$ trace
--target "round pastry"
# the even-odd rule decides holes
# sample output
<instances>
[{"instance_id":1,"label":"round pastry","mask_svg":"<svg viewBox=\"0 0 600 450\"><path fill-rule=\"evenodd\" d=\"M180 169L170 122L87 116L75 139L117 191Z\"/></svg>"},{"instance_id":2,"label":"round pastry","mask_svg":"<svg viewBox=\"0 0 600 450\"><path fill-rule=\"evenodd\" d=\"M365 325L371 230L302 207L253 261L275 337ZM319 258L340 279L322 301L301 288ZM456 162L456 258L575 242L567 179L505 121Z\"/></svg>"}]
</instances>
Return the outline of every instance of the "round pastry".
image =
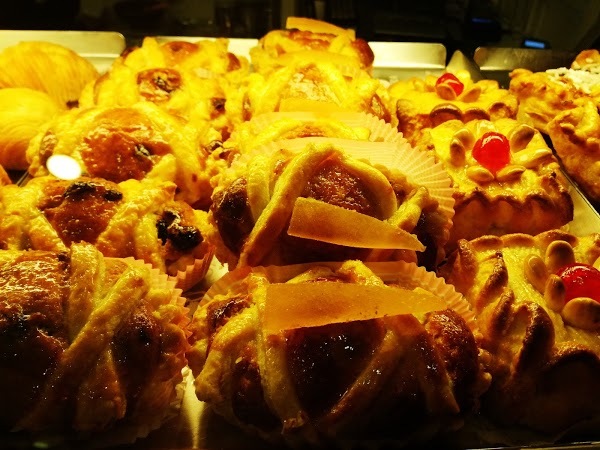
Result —
<instances>
[{"instance_id":1,"label":"round pastry","mask_svg":"<svg viewBox=\"0 0 600 450\"><path fill-rule=\"evenodd\" d=\"M200 208L207 208L211 195L210 178L217 172L217 167L208 167L208 157L212 141L220 138L219 134L207 126L191 124L169 114L151 102L142 102L128 107L96 107L84 109L75 109L59 116L42 129L31 142L27 150L27 158L30 163L29 174L35 177L48 174L47 161L52 155L67 155L76 160L81 167L83 175L103 178L117 183L130 179L156 178L176 182L178 189L177 198Z\"/></svg>"},{"instance_id":2,"label":"round pastry","mask_svg":"<svg viewBox=\"0 0 600 450\"><path fill-rule=\"evenodd\" d=\"M387 439L395 443L425 440L441 430L460 426L462 415L476 408L478 395L487 387L490 378L480 368L475 340L468 324L471 319L468 308L458 312L464 302L452 288L414 264L398 262L382 266L366 266L356 260L341 263L246 269L238 269L228 274L212 286L202 300L192 319L192 349L187 356L194 376L197 396L229 421L247 431L279 444L283 442L297 446L307 444L334 447L345 440Z\"/></svg>"},{"instance_id":3,"label":"round pastry","mask_svg":"<svg viewBox=\"0 0 600 450\"><path fill-rule=\"evenodd\" d=\"M22 42L4 49L0 55L0 88L15 87L22 87L45 92L63 109L76 106L84 86L97 78L99 74L91 62L69 49L61 45L48 42L29 41L31 42Z\"/></svg>"},{"instance_id":4,"label":"round pastry","mask_svg":"<svg viewBox=\"0 0 600 450\"><path fill-rule=\"evenodd\" d=\"M426 132L421 144L435 153L436 157L445 167L453 181L455 205L455 213L450 239L451 246L461 239L471 239L486 234L500 235L519 232L533 234L562 226L573 220L573 202L569 192L569 184L562 174L557 160L539 132L530 126L511 119L500 119L496 121L478 120L465 124L457 120L448 121Z\"/></svg>"},{"instance_id":5,"label":"round pastry","mask_svg":"<svg viewBox=\"0 0 600 450\"><path fill-rule=\"evenodd\" d=\"M526 69L516 69L510 73L511 80L509 90L516 95L519 101L518 119L531 125L544 132L548 132L547 126L550 121L560 113L580 105L582 99L590 99L600 106L600 59L596 50L584 50L576 57L570 68L564 68L550 69L544 72L532 72Z\"/></svg>"},{"instance_id":6,"label":"round pastry","mask_svg":"<svg viewBox=\"0 0 600 450\"><path fill-rule=\"evenodd\" d=\"M147 266L131 259L106 258L90 244L75 244L66 252L0 250L0 287L2 294L0 301L0 395L4 405L0 412L0 429L4 431L28 431L25 438L40 445L36 432L73 436L90 437L104 431L130 427L130 438L146 434L172 412L186 362L185 353L188 348L186 327L188 322L187 311L173 286Z\"/></svg>"},{"instance_id":7,"label":"round pastry","mask_svg":"<svg viewBox=\"0 0 600 450\"><path fill-rule=\"evenodd\" d=\"M250 49L250 56L254 70L263 74L267 74L279 68L293 63L297 61L310 61L314 63L331 62L341 67L355 67L370 72L374 61L374 53L366 41L355 36L354 30L341 28L329 23L318 20L300 17L288 17L286 21L286 29L270 31L259 40L257 46Z\"/></svg>"},{"instance_id":8,"label":"round pastry","mask_svg":"<svg viewBox=\"0 0 600 450\"><path fill-rule=\"evenodd\" d=\"M25 170L29 167L26 158L26 150L31 139L38 133L40 128L60 113L61 109L56 102L47 93L27 88L2 88L0 92L0 164L10 170Z\"/></svg>"},{"instance_id":9,"label":"round pastry","mask_svg":"<svg viewBox=\"0 0 600 450\"><path fill-rule=\"evenodd\" d=\"M203 277L212 257L213 249L204 239L207 212L192 209L187 203L174 200L176 187L173 183L149 179L124 181L118 184L103 179L82 177L71 180L62 180L49 176L32 178L25 186L10 185L0 188L0 248L19 250L28 249L58 251L64 251L74 243L83 241L93 244L106 256L117 257L132 257L145 261L162 272L174 277L196 263L201 268L194 275L199 282Z\"/></svg>"},{"instance_id":10,"label":"round pastry","mask_svg":"<svg viewBox=\"0 0 600 450\"><path fill-rule=\"evenodd\" d=\"M230 134L232 126L226 112L226 100L249 70L247 60L239 58L227 50L228 42L223 39L199 41L195 43L179 41L175 41L159 44L154 38L146 37L140 47L132 50L116 60L106 74L87 86L81 96L80 105L86 107L97 105L102 106L129 106L141 101L153 102L168 112L194 122L202 121L208 123L226 137Z\"/></svg>"},{"instance_id":11,"label":"round pastry","mask_svg":"<svg viewBox=\"0 0 600 450\"><path fill-rule=\"evenodd\" d=\"M231 268L238 266L281 265L312 261L416 259L431 267L441 260L453 213L450 182L442 167L435 164L430 156L403 143L370 142L327 138L300 138L275 143L240 156L218 179L209 216L210 231L206 239L215 245L217 258Z\"/></svg>"},{"instance_id":12,"label":"round pastry","mask_svg":"<svg viewBox=\"0 0 600 450\"><path fill-rule=\"evenodd\" d=\"M499 88L498 82L494 80L482 80L474 82L467 71L462 70L454 74L448 72L438 77L429 75L422 79L416 77L406 80L397 81L389 87L389 93L398 125L398 130L414 145L418 140L424 129L434 127L448 120L459 120L465 123L474 120L495 120L501 118L515 118L517 113L517 100L515 96L504 89Z\"/></svg>"},{"instance_id":13,"label":"round pastry","mask_svg":"<svg viewBox=\"0 0 600 450\"><path fill-rule=\"evenodd\" d=\"M597 104L590 100L583 100L581 105L558 114L548 125L547 130L554 148L566 171L578 184L590 200L600 204L600 115Z\"/></svg>"},{"instance_id":14,"label":"round pastry","mask_svg":"<svg viewBox=\"0 0 600 450\"><path fill-rule=\"evenodd\" d=\"M499 237L485 236L469 242L462 240L442 272L447 281L463 294L474 308L481 337L479 345L491 355L488 367L493 379L490 389L482 398L482 410L500 424L522 426L544 433L553 440L568 430L600 416L600 292L600 272L596 269L600 252L600 235L577 237L555 229L536 236L515 234Z\"/></svg>"}]
</instances>

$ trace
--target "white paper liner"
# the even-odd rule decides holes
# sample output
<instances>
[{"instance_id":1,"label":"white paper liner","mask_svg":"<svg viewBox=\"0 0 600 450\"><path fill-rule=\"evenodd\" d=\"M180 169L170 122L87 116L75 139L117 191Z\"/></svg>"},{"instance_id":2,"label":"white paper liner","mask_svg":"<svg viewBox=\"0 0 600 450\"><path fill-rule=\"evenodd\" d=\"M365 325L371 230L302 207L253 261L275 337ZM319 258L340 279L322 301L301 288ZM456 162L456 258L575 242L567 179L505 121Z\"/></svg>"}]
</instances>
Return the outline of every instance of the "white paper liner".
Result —
<instances>
[{"instance_id":1,"label":"white paper liner","mask_svg":"<svg viewBox=\"0 0 600 450\"><path fill-rule=\"evenodd\" d=\"M202 281L208 271L214 256L214 248L212 248L201 258L195 259L193 263L189 265L183 270L178 271L175 276L169 276L169 277L181 291L186 292Z\"/></svg>"},{"instance_id":2,"label":"white paper liner","mask_svg":"<svg viewBox=\"0 0 600 450\"><path fill-rule=\"evenodd\" d=\"M370 130L369 141L397 142L403 139L402 134L388 123L374 115L365 112L327 111L321 112L295 111L293 112L273 112L261 114L252 118L249 123L254 134L258 134L278 120L290 119L297 120L304 122L311 122L323 119L329 119L340 122L351 128L358 128L362 127Z\"/></svg>"}]
</instances>

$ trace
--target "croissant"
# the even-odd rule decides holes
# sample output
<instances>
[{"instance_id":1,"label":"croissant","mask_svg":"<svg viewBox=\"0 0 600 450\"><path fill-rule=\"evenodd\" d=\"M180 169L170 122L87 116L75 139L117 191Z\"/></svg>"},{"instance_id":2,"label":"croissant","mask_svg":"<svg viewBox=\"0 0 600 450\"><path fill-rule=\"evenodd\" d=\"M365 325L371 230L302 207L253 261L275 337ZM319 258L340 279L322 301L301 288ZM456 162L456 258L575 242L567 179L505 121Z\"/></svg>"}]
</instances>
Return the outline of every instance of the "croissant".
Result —
<instances>
[{"instance_id":1,"label":"croissant","mask_svg":"<svg viewBox=\"0 0 600 450\"><path fill-rule=\"evenodd\" d=\"M212 255L212 248L203 237L206 226L206 213L192 208L184 202L174 200L176 186L172 183L149 179L141 181L130 180L117 184L103 179L82 177L72 180L63 180L49 176L32 178L25 186L9 185L0 189L0 200L2 207L0 218L0 248L20 250L27 249L58 251L66 251L71 244L83 241L93 244L106 256L119 257L132 257L145 261L162 272L174 276L197 261L203 261L202 272L194 275L200 278L205 274Z\"/></svg>"},{"instance_id":2,"label":"croissant","mask_svg":"<svg viewBox=\"0 0 600 450\"><path fill-rule=\"evenodd\" d=\"M437 265L451 225L452 206L451 191L446 173L427 155L403 142L371 142L324 138L301 138L287 141L280 141L240 156L218 179L209 213L209 230L206 238L215 245L217 258L231 267L275 264L281 265L312 261L418 259L424 264Z\"/></svg>"},{"instance_id":3,"label":"croissant","mask_svg":"<svg viewBox=\"0 0 600 450\"><path fill-rule=\"evenodd\" d=\"M149 267L131 259L104 258L91 244L75 244L65 252L0 250L0 318L0 396L3 406L0 411L0 427L4 432L24 430L33 443L37 432L53 433L84 438L111 429L130 427L134 437L138 433L146 433L159 424L174 406L188 347L185 328L189 320L181 298L177 296L171 284L160 278Z\"/></svg>"},{"instance_id":4,"label":"croissant","mask_svg":"<svg viewBox=\"0 0 600 450\"><path fill-rule=\"evenodd\" d=\"M25 170L29 167L26 158L26 151L30 141L38 132L40 128L60 113L61 109L56 102L46 93L27 88L2 88L0 92L0 164L10 170Z\"/></svg>"},{"instance_id":5,"label":"croissant","mask_svg":"<svg viewBox=\"0 0 600 450\"><path fill-rule=\"evenodd\" d=\"M209 180L218 170L218 166L209 166L208 158L210 143L221 136L205 124L190 124L164 111L151 102L142 102L128 107L96 107L84 109L74 109L59 116L41 129L31 141L26 154L27 159L30 163L29 173L35 177L49 174L46 163L52 155L68 155L78 162L84 176L104 178L117 183L130 179L156 178L176 182L178 189L177 198L199 208L207 208L212 191Z\"/></svg>"},{"instance_id":6,"label":"croissant","mask_svg":"<svg viewBox=\"0 0 600 450\"><path fill-rule=\"evenodd\" d=\"M447 299L441 292L449 287L413 263L399 262L382 266L366 266L356 260L324 265L319 264L269 268L236 269L213 285L202 300L192 319L192 348L187 356L194 375L197 396L230 421L245 430L277 443L331 445L345 439L365 439L388 438L400 443L416 438L428 438L437 431L459 425L462 415L476 407L477 397L488 384L488 377L480 368L474 337L468 325L470 319L468 309L457 312L465 299L457 299L454 290Z\"/></svg>"},{"instance_id":7,"label":"croissant","mask_svg":"<svg viewBox=\"0 0 600 450\"><path fill-rule=\"evenodd\" d=\"M583 432L586 424L598 430L592 421L600 418L600 306L598 294L600 245L600 235L596 234L580 237L558 230L552 230L536 236L513 234L500 237L486 236L470 241L461 241L458 250L450 256L448 263L440 272L473 305L481 337L479 344L490 356L486 365L492 376L491 388L481 399L482 413L510 430L520 426L541 433L545 442L552 441L577 428Z\"/></svg>"},{"instance_id":8,"label":"croissant","mask_svg":"<svg viewBox=\"0 0 600 450\"><path fill-rule=\"evenodd\" d=\"M61 45L48 42L29 41L31 42L22 42L4 49L0 55L0 88L15 87L29 88L47 93L63 109L72 107L77 105L81 93L85 85L94 80L100 75L92 63L75 52Z\"/></svg>"}]
</instances>

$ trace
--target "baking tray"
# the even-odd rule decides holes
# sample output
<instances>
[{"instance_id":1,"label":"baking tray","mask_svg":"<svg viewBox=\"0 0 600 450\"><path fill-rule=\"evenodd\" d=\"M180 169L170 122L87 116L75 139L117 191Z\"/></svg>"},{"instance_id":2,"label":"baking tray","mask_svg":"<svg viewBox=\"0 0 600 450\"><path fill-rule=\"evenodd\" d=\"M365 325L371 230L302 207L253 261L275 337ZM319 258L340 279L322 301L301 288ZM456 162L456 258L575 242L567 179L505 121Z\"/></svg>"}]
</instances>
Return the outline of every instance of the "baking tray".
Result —
<instances>
[{"instance_id":1,"label":"baking tray","mask_svg":"<svg viewBox=\"0 0 600 450\"><path fill-rule=\"evenodd\" d=\"M112 442L110 447L122 449L203 449L209 450L222 449L270 449L275 448L257 438L247 435L212 412L210 408L196 398L191 374L187 371L184 382L185 386L179 412L175 414L158 429L150 432L148 436L129 443ZM419 43L369 42L376 56L373 71L374 76L390 82L415 76L422 77L428 74L442 74L446 69L446 48L441 44ZM0 49L23 40L44 40L68 46L91 60L101 72L106 70L110 64L125 48L125 41L119 33L113 33L4 31L0 30ZM571 191L575 206L574 220L568 225L570 231L577 236L600 231L600 216L574 184ZM472 441L456 441L452 438L447 441L436 442L426 448L515 449L600 449L600 441L571 442L557 445L508 446L490 447L483 445L474 445ZM488 77L490 70L480 72L475 62L460 52L455 52L448 64L448 68L468 70L474 79ZM198 300L211 283L223 273L223 267L214 260L205 281L186 294L193 300ZM249 49L256 45L257 39L229 39L231 52L248 58ZM174 40L196 41L215 38L187 36L157 36L159 42ZM490 61L501 57L501 52L491 52L487 54ZM511 65L523 60L519 67L527 67L527 59L512 59ZM82 448L79 444L65 445L60 448ZM0 449L8 441L0 436ZM498 68L490 72L500 72L499 65L483 67ZM518 55L518 52L508 54Z\"/></svg>"}]
</instances>

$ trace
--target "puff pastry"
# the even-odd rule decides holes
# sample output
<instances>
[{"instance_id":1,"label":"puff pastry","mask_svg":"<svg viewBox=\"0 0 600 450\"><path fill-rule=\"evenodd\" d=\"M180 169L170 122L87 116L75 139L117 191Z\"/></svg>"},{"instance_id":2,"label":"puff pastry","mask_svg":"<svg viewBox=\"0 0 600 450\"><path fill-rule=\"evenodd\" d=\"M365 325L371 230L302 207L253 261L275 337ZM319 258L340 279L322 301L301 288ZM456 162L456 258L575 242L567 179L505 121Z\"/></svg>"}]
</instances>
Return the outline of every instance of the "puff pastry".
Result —
<instances>
[{"instance_id":1,"label":"puff pastry","mask_svg":"<svg viewBox=\"0 0 600 450\"><path fill-rule=\"evenodd\" d=\"M422 276L426 272L413 264L397 263L380 269L370 268L357 261L348 261L334 265L306 265L276 268L239 269L226 276L208 291L193 317L189 363L194 375L197 396L234 424L279 444L335 446L347 439L356 445L362 439L388 439L392 442L414 442L432 437L437 431L459 426L463 414L476 408L478 395L486 388L489 381L487 374L481 370L474 338L465 317L449 307L432 287L435 282ZM394 294L400 292L410 296L426 295L421 312L371 316L370 308L363 305L362 320L344 319L353 307L337 302L348 293L356 303L366 291L377 291L382 296L390 295L388 307L403 301ZM311 291L306 317L292 325L280 325L278 313L271 312L274 304L285 305L296 300L291 292ZM320 296L328 306L319 308L322 314L310 315ZM330 317L330 308L335 308L337 320L330 322L322 316ZM331 288L340 294L331 296ZM371 298L377 303L383 298Z\"/></svg>"},{"instance_id":2,"label":"puff pastry","mask_svg":"<svg viewBox=\"0 0 600 450\"><path fill-rule=\"evenodd\" d=\"M75 244L66 252L0 250L0 287L2 291L0 330L0 397L4 400L0 414L0 430L27 430L35 440L35 431L52 432L64 435L80 434L83 438L97 432L128 426L133 428L132 437L158 426L173 406L186 361L185 356L188 346L185 328L189 320L181 299L170 284L160 280L150 268L133 260L106 258L90 244Z\"/></svg>"},{"instance_id":3,"label":"puff pastry","mask_svg":"<svg viewBox=\"0 0 600 450\"><path fill-rule=\"evenodd\" d=\"M83 241L93 244L106 256L117 257L132 257L145 261L162 272L174 276L195 261L212 258L212 247L205 240L203 235L206 231L206 212L192 209L187 203L174 200L176 186L172 183L148 179L142 181L130 180L117 184L103 179L81 177L74 180L62 180L48 176L33 178L25 186L9 185L0 189L1 210L0 217L0 248L19 250L30 249L56 251L66 251L72 244Z\"/></svg>"},{"instance_id":4,"label":"puff pastry","mask_svg":"<svg viewBox=\"0 0 600 450\"><path fill-rule=\"evenodd\" d=\"M486 415L505 425L522 426L544 433L546 440L554 440L566 431L598 417L600 413L600 337L598 330L600 303L589 298L575 298L565 303L566 281L559 274L561 269L577 262L597 266L600 253L600 235L578 237L555 229L536 236L513 234L500 237L484 236L471 241L460 241L457 252L449 257L449 264L442 269L442 274L474 307L481 338L479 345L491 355L488 367L492 376L492 384L489 391L482 397L482 408Z\"/></svg>"}]
</instances>

